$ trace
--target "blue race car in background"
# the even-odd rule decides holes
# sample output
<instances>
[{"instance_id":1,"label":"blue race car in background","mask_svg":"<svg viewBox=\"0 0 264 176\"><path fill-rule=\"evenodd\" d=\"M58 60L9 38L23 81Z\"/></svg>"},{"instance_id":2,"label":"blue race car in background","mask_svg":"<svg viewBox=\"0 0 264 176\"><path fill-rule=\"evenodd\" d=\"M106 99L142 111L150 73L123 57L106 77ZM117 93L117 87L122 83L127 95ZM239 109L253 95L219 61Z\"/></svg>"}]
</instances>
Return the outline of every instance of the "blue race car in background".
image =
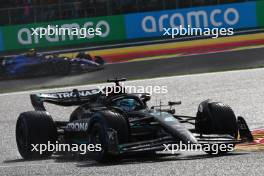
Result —
<instances>
[{"instance_id":1,"label":"blue race car in background","mask_svg":"<svg viewBox=\"0 0 264 176\"><path fill-rule=\"evenodd\" d=\"M83 53L79 53L75 58L60 57L56 55L41 55L33 52L33 55L32 53L9 57L5 57L0 59L0 78L8 78L27 77L53 75L67 75L71 73L76 73L89 72L104 69L105 61L101 57L97 56L93 58L87 54Z\"/></svg>"}]
</instances>

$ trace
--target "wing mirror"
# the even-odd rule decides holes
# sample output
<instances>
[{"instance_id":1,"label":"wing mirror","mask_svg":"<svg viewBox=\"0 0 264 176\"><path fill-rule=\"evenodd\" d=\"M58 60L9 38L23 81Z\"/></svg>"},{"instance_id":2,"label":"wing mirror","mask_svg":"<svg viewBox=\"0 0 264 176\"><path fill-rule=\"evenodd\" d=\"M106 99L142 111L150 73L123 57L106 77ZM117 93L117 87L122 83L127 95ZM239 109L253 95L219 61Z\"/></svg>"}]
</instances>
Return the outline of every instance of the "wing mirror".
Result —
<instances>
[{"instance_id":1,"label":"wing mirror","mask_svg":"<svg viewBox=\"0 0 264 176\"><path fill-rule=\"evenodd\" d=\"M148 94L143 94L143 96L142 94L140 98L145 105L147 101L148 102L151 98L152 97Z\"/></svg>"},{"instance_id":2,"label":"wing mirror","mask_svg":"<svg viewBox=\"0 0 264 176\"><path fill-rule=\"evenodd\" d=\"M168 105L171 106L177 105L181 105L181 101L177 101L175 102L168 102Z\"/></svg>"}]
</instances>

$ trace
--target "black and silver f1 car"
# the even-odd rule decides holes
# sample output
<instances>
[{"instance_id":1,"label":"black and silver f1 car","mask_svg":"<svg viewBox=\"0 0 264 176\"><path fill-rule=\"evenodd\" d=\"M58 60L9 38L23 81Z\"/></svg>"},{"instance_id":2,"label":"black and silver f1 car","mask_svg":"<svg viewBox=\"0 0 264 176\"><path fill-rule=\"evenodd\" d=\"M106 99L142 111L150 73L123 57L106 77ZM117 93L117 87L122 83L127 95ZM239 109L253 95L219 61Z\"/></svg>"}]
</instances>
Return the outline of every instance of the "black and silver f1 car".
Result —
<instances>
[{"instance_id":1,"label":"black and silver f1 car","mask_svg":"<svg viewBox=\"0 0 264 176\"><path fill-rule=\"evenodd\" d=\"M97 89L80 91L76 89L69 92L47 93L31 94L31 101L35 111L21 113L17 121L16 128L16 139L19 152L24 159L41 158L51 156L54 151L47 151L41 154L36 151L32 151L32 144L45 144L49 143L74 144L101 144L101 150L90 152L87 155L100 162L110 161L119 158L128 154L141 153L154 153L157 151L163 151L165 145L182 143L187 144L201 144L202 148L207 144L210 146L215 145L230 145L234 147L237 143L248 142L253 140L251 133L243 117L236 117L231 108L223 103L207 100L200 104L198 110L196 117L175 115L174 105L180 105L182 102L168 102L168 106L159 105L148 108L147 103L150 99L150 95L146 93L142 94L131 94L122 92L118 93L112 93L107 95ZM68 121L54 121L51 116L46 110L44 106L44 102L62 106L78 106L70 116ZM115 82L115 87L120 87L119 82L126 79L115 79L108 82ZM216 154L223 154L229 151L218 150ZM212 154L212 150L210 148L204 152ZM191 124L191 129L187 128L185 124Z\"/></svg>"}]
</instances>

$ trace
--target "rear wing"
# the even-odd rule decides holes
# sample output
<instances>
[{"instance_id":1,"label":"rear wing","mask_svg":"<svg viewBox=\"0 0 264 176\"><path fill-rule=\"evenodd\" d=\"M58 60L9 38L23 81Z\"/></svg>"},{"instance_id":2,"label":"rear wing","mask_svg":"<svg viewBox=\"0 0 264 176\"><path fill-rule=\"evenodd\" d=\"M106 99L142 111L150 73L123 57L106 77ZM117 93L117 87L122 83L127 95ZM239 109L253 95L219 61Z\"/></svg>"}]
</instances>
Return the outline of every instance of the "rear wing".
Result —
<instances>
[{"instance_id":1,"label":"rear wing","mask_svg":"<svg viewBox=\"0 0 264 176\"><path fill-rule=\"evenodd\" d=\"M31 94L30 96L31 102L33 106L36 111L46 111L45 107L44 106L44 102L49 103L61 106L75 106L79 105L92 101L97 98L100 93L100 89L83 90L79 90L75 89L72 91L65 92L47 93Z\"/></svg>"}]
</instances>

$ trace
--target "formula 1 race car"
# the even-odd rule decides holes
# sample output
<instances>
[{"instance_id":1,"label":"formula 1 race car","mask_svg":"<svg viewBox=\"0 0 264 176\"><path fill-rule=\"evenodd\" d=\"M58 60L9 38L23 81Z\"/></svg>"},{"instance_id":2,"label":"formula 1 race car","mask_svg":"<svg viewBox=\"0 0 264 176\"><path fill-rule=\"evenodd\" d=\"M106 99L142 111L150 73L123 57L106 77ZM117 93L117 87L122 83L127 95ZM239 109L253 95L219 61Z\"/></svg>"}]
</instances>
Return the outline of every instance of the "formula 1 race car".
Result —
<instances>
[{"instance_id":1,"label":"formula 1 race car","mask_svg":"<svg viewBox=\"0 0 264 176\"><path fill-rule=\"evenodd\" d=\"M77 57L72 59L64 57L60 57L55 55L43 55L37 54L31 55L24 54L16 56L6 57L0 59L0 77L6 78L29 77L53 75L67 75L71 73L78 73L94 71L100 70L104 68L105 63L104 59L98 56L90 59L80 58Z\"/></svg>"},{"instance_id":2,"label":"formula 1 race car","mask_svg":"<svg viewBox=\"0 0 264 176\"><path fill-rule=\"evenodd\" d=\"M169 149L175 144L183 143L186 144L200 144L202 149L207 153L220 155L229 152L229 150L220 150L220 148L214 153L210 146L217 145L230 146L234 147L238 143L253 141L253 138L247 124L243 117L237 117L229 106L222 103L209 100L203 101L199 106L196 117L176 115L173 106L182 104L179 102L168 102L167 106L161 105L148 107L147 103L150 99L149 93L136 94L121 92L113 92L107 95L102 91L98 91L98 89L86 90L79 90L75 89L69 92L45 93L31 94L31 101L35 111L21 113L17 120L16 129L16 139L19 152L24 159L36 159L51 156L54 151L47 151L40 153L31 149L31 144L45 144L49 143L58 144L100 144L101 149L96 151L90 151L85 154L91 158L101 162L107 162L122 158L128 155L139 153L144 154L148 153L155 154L156 151L164 151L165 147ZM78 106L71 114L68 121L54 121L51 116L46 110L44 106L44 102L62 106ZM127 79L116 79L107 81L116 83L112 88L122 88L119 82ZM187 128L185 124L190 124L192 128ZM206 145L210 147L204 150Z\"/></svg>"}]
</instances>

